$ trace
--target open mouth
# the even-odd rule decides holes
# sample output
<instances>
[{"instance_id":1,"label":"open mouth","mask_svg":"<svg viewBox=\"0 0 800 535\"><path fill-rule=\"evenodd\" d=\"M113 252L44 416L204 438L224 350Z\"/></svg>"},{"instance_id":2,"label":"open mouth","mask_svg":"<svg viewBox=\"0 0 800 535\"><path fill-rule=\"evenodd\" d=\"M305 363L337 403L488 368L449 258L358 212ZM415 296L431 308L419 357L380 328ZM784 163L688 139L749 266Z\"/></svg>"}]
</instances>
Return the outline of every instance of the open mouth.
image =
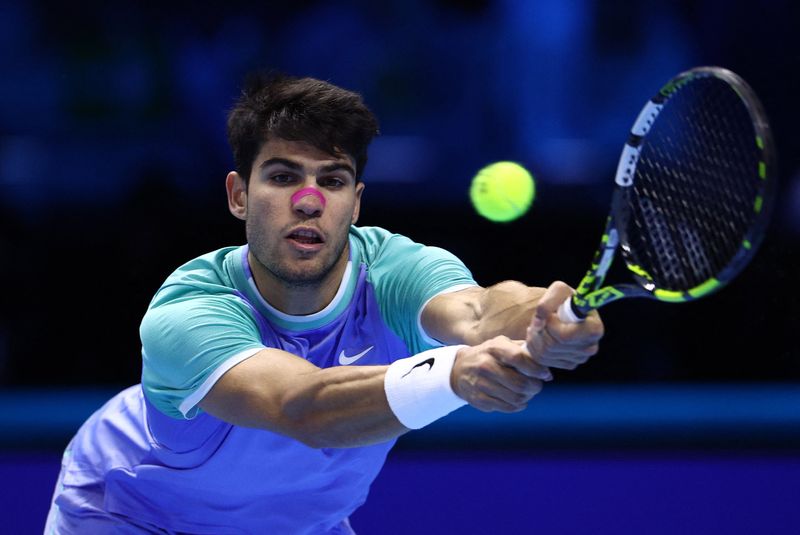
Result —
<instances>
[{"instance_id":1,"label":"open mouth","mask_svg":"<svg viewBox=\"0 0 800 535\"><path fill-rule=\"evenodd\" d=\"M320 235L316 231L309 229L297 229L289 234L287 238L302 244L310 245L323 243L324 241Z\"/></svg>"}]
</instances>

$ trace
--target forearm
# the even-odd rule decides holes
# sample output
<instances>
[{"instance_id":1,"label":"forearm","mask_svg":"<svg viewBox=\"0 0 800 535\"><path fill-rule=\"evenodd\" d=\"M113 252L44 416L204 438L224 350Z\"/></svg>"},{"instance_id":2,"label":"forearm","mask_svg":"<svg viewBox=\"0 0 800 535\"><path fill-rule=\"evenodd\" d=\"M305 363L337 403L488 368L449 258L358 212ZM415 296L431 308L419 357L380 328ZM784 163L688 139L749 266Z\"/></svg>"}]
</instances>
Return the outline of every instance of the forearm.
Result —
<instances>
[{"instance_id":1,"label":"forearm","mask_svg":"<svg viewBox=\"0 0 800 535\"><path fill-rule=\"evenodd\" d=\"M430 301L422 312L421 321L426 333L444 344L463 344L474 346L498 336L521 340L526 338L526 332L539 300L546 289L527 286L517 281L505 281L487 288L475 287L456 292L441 294Z\"/></svg>"},{"instance_id":2,"label":"forearm","mask_svg":"<svg viewBox=\"0 0 800 535\"><path fill-rule=\"evenodd\" d=\"M264 429L292 437L312 447L350 447L379 443L396 437L407 431L394 415L389 407L384 389L384 378L387 366L343 366L321 369L303 359L279 350L267 349L232 368L221 377L199 405L203 410L234 425Z\"/></svg>"},{"instance_id":3,"label":"forearm","mask_svg":"<svg viewBox=\"0 0 800 535\"><path fill-rule=\"evenodd\" d=\"M538 302L545 290L544 288L530 287L515 281L505 281L484 289L474 296L470 305L472 311L471 316L459 333L460 338L448 340L448 343L463 343L474 346L492 338L496 336L504 335L512 339L522 340L526 338L526 330L530 323Z\"/></svg>"},{"instance_id":4,"label":"forearm","mask_svg":"<svg viewBox=\"0 0 800 535\"><path fill-rule=\"evenodd\" d=\"M282 426L296 438L313 447L356 447L383 442L395 438L408 431L398 420L389 407L384 390L384 378L387 366L352 366L320 369L299 376L296 385L288 389L283 404L283 413L280 418Z\"/></svg>"}]
</instances>

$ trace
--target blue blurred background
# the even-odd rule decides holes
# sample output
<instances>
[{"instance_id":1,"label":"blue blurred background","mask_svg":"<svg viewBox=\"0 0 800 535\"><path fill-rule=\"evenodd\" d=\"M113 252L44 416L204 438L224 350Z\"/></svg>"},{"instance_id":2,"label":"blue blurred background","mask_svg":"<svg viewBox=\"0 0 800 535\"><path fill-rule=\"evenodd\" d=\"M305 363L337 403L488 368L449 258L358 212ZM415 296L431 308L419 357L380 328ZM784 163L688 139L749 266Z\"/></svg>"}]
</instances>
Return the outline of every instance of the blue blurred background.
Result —
<instances>
[{"instance_id":1,"label":"blue blurred background","mask_svg":"<svg viewBox=\"0 0 800 535\"><path fill-rule=\"evenodd\" d=\"M800 22L800 6L790 1L747 2L712 0L669 2L507 0L226 2L213 7L190 2L139 3L117 0L74 3L0 1L0 274L5 283L0 314L0 470L4 481L25 480L22 490L3 484L3 512L26 510L10 534L40 531L62 449L81 420L118 389L138 381L140 371L138 323L155 289L177 265L201 253L243 241L243 226L227 213L223 181L232 164L223 124L245 74L257 68L322 78L362 93L380 120L382 135L371 147L361 224L382 226L458 254L484 285L511 278L542 286L557 278L575 284L581 277L603 227L619 152L640 106L673 74L696 65L722 65L742 75L761 97L772 122L779 153L780 195L770 233L753 263L727 290L697 303L674 306L647 301L618 304L602 310L608 331L599 355L576 372L560 373L536 407L517 417L486 416L466 409L426 430L403 439L354 524L363 533L406 532L414 527L396 519L408 497L452 495L453 505L414 528L417 532L594 533L659 532L736 533L800 531L800 516L793 505L800 492L800 359L795 344L799 298L794 286L800 249L800 136L797 132L800 49L793 35ZM466 191L477 169L497 159L521 161L537 176L538 195L531 213L509 225L492 225L472 212Z\"/></svg>"}]
</instances>

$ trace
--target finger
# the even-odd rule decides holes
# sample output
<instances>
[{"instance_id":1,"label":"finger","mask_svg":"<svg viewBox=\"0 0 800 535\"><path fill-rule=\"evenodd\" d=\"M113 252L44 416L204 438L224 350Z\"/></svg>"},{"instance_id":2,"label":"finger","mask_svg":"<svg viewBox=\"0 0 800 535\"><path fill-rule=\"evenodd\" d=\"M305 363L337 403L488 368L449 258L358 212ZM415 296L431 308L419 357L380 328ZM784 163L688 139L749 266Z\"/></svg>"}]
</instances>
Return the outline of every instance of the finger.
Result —
<instances>
[{"instance_id":1,"label":"finger","mask_svg":"<svg viewBox=\"0 0 800 535\"><path fill-rule=\"evenodd\" d=\"M469 404L480 410L487 412L497 410L509 410L519 405L519 403L512 403L498 396L485 384L476 384L467 397Z\"/></svg>"},{"instance_id":2,"label":"finger","mask_svg":"<svg viewBox=\"0 0 800 535\"><path fill-rule=\"evenodd\" d=\"M478 391L503 400L511 404L526 402L542 389L541 380L527 376L516 369L505 365L498 354L506 358L515 353L518 359L532 360L518 343L514 343L504 337L499 337L488 341L473 349L474 354L470 358L471 363L459 375L457 382L457 392L465 399L470 395ZM534 369L541 370L541 366L534 364Z\"/></svg>"},{"instance_id":3,"label":"finger","mask_svg":"<svg viewBox=\"0 0 800 535\"><path fill-rule=\"evenodd\" d=\"M525 403L542 390L542 381L522 374L511 368L504 366L496 361L493 366L482 369L482 376L476 384L477 389L488 395L514 405Z\"/></svg>"},{"instance_id":4,"label":"finger","mask_svg":"<svg viewBox=\"0 0 800 535\"><path fill-rule=\"evenodd\" d=\"M585 325L576 329L576 324L563 324L559 320L551 321L543 330L536 332L528 332L527 348L535 360L543 364L539 357L550 350L565 351L575 351L582 352L585 348L596 346L603 335L603 326L598 317L595 321L580 325Z\"/></svg>"},{"instance_id":5,"label":"finger","mask_svg":"<svg viewBox=\"0 0 800 535\"><path fill-rule=\"evenodd\" d=\"M548 381L552 380L552 375L549 369L533 359L528 350L526 341L514 340L510 345L496 348L495 354L503 365L511 368L527 377Z\"/></svg>"},{"instance_id":6,"label":"finger","mask_svg":"<svg viewBox=\"0 0 800 535\"><path fill-rule=\"evenodd\" d=\"M512 413L521 411L527 408L527 402L519 403L509 403L502 399L495 397L483 392L477 392L470 402L470 405L484 412L497 412Z\"/></svg>"},{"instance_id":7,"label":"finger","mask_svg":"<svg viewBox=\"0 0 800 535\"><path fill-rule=\"evenodd\" d=\"M580 345L572 345L561 343L562 344L557 343L543 344L536 360L543 365L547 365L540 359L546 355L569 355L573 354L578 355L585 355L590 356L596 353L600 345L596 342L592 343L591 342Z\"/></svg>"},{"instance_id":8,"label":"finger","mask_svg":"<svg viewBox=\"0 0 800 535\"><path fill-rule=\"evenodd\" d=\"M589 357L597 353L600 344L587 344L580 346L574 346L558 345L550 347L543 351L538 360L540 364L546 365L541 359L550 356L558 358L569 358L573 356L577 358L582 356Z\"/></svg>"},{"instance_id":9,"label":"finger","mask_svg":"<svg viewBox=\"0 0 800 535\"><path fill-rule=\"evenodd\" d=\"M569 345L584 345L597 342L604 336L604 327L602 322L597 315L587 317L587 320L581 323L564 323L559 320L548 322L545 328L540 331L546 333L554 339L558 344Z\"/></svg>"},{"instance_id":10,"label":"finger","mask_svg":"<svg viewBox=\"0 0 800 535\"><path fill-rule=\"evenodd\" d=\"M498 396L507 401L513 403L526 402L541 391L543 380L527 376L516 371L510 368L505 368L495 379L501 388L498 391Z\"/></svg>"},{"instance_id":11,"label":"finger","mask_svg":"<svg viewBox=\"0 0 800 535\"><path fill-rule=\"evenodd\" d=\"M530 328L534 331L541 331L547 323L549 317L557 312L559 306L569 297L573 294L573 289L565 283L560 281L556 281L549 286L539 300L535 309Z\"/></svg>"},{"instance_id":12,"label":"finger","mask_svg":"<svg viewBox=\"0 0 800 535\"><path fill-rule=\"evenodd\" d=\"M549 367L564 370L573 370L588 361L588 357L561 358L559 357L546 357L545 359Z\"/></svg>"},{"instance_id":13,"label":"finger","mask_svg":"<svg viewBox=\"0 0 800 535\"><path fill-rule=\"evenodd\" d=\"M543 336L537 336L534 342L534 348L536 351L534 358L536 362L543 366L564 369L573 369L576 365L585 363L589 358L597 353L600 347L597 343L578 346L572 346L545 341Z\"/></svg>"}]
</instances>

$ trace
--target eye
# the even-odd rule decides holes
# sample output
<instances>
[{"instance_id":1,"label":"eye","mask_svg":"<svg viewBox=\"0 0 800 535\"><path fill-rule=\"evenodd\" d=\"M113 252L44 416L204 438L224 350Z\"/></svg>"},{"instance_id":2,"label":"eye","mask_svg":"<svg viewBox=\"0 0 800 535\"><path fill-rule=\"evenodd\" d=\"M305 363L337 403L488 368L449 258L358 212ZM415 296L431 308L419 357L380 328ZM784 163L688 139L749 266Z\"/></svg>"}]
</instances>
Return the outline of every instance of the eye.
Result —
<instances>
[{"instance_id":1,"label":"eye","mask_svg":"<svg viewBox=\"0 0 800 535\"><path fill-rule=\"evenodd\" d=\"M343 179L333 176L325 177L321 178L318 182L320 186L328 188L337 189L342 187L347 184Z\"/></svg>"},{"instance_id":2,"label":"eye","mask_svg":"<svg viewBox=\"0 0 800 535\"><path fill-rule=\"evenodd\" d=\"M294 181L294 177L292 175L284 173L279 173L270 176L270 180L275 183L282 185L291 183Z\"/></svg>"}]
</instances>

